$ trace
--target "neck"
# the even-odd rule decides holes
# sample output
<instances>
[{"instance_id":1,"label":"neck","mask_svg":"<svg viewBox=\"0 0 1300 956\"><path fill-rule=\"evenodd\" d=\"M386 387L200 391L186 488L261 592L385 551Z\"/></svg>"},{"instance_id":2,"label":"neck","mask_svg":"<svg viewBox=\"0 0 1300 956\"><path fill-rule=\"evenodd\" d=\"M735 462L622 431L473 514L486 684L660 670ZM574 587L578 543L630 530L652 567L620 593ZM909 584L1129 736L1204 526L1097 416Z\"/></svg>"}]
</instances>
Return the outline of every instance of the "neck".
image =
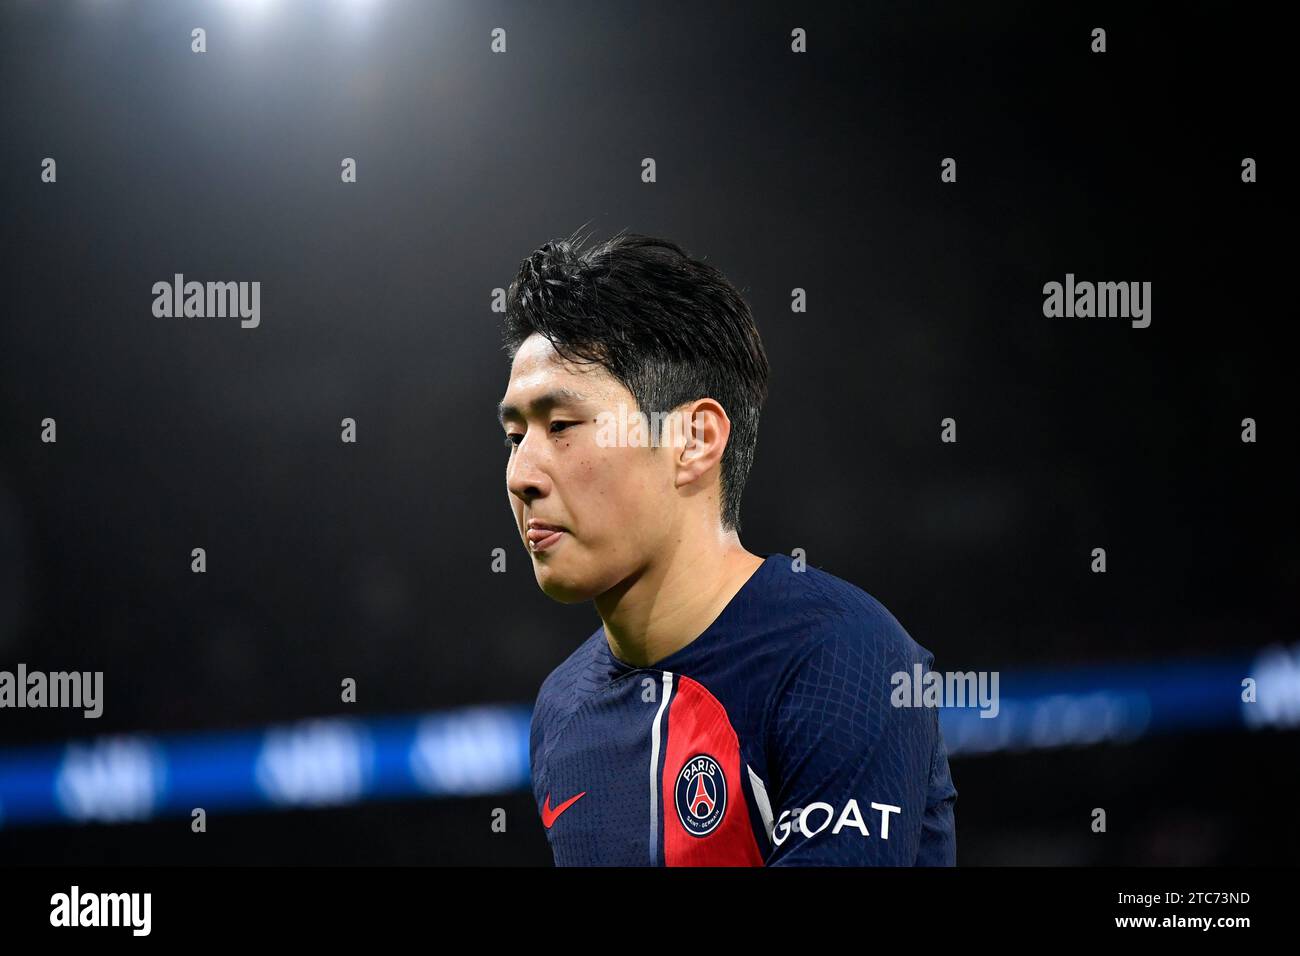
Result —
<instances>
[{"instance_id":1,"label":"neck","mask_svg":"<svg viewBox=\"0 0 1300 956\"><path fill-rule=\"evenodd\" d=\"M593 601L604 624L605 636L615 656L635 667L649 667L692 642L711 625L762 563L764 559L745 550L733 530L698 541L684 541Z\"/></svg>"}]
</instances>

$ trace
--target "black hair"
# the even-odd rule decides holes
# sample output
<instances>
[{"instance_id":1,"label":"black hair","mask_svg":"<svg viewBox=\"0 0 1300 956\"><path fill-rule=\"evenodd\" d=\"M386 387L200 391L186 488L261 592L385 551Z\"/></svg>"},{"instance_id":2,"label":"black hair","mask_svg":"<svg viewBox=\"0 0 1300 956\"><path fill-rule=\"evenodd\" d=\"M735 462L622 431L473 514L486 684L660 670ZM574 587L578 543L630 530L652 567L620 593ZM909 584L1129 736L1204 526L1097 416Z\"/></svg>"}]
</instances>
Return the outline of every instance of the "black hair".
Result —
<instances>
[{"instance_id":1,"label":"black hair","mask_svg":"<svg viewBox=\"0 0 1300 956\"><path fill-rule=\"evenodd\" d=\"M669 411L706 396L723 405L732 427L720 466L722 527L740 532L740 499L754 458L760 411L767 394L768 360L748 306L732 283L714 266L692 258L673 241L625 232L582 251L578 235L545 243L523 262L506 295L504 347L512 360L523 341L536 332L548 340L562 358L578 364L597 363L631 392L643 414Z\"/></svg>"}]
</instances>

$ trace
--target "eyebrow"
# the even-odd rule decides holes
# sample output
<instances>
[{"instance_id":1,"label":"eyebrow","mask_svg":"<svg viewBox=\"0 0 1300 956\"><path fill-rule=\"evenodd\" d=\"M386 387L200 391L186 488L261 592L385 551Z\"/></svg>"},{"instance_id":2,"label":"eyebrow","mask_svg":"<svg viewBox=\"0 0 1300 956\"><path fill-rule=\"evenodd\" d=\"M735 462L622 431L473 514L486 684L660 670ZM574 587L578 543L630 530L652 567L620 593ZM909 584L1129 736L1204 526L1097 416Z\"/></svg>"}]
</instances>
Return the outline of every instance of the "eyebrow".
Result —
<instances>
[{"instance_id":1,"label":"eyebrow","mask_svg":"<svg viewBox=\"0 0 1300 956\"><path fill-rule=\"evenodd\" d=\"M556 388L537 397L524 407L537 413L546 411L558 405L570 405L587 401L587 396L568 388ZM502 401L498 406L498 420L502 425L508 420L522 420L523 416L519 406Z\"/></svg>"}]
</instances>

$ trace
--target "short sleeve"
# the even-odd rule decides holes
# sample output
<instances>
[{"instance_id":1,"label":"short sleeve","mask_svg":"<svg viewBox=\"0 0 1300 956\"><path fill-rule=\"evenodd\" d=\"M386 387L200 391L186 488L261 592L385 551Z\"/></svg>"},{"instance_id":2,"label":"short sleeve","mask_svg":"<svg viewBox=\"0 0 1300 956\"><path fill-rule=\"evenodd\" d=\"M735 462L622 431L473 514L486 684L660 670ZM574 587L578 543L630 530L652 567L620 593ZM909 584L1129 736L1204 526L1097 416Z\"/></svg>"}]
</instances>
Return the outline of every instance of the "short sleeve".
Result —
<instances>
[{"instance_id":1,"label":"short sleeve","mask_svg":"<svg viewBox=\"0 0 1300 956\"><path fill-rule=\"evenodd\" d=\"M929 670L933 659L883 608L879 613L849 618L826 630L792 667L775 691L769 709L767 736L769 766L774 790L772 844L764 862L769 865L854 866L908 866L946 858L945 841L951 843L954 788L949 799L951 780L935 707L894 705L895 674Z\"/></svg>"},{"instance_id":2,"label":"short sleeve","mask_svg":"<svg viewBox=\"0 0 1300 956\"><path fill-rule=\"evenodd\" d=\"M553 678L553 673L544 680L535 699L530 721L529 742L529 756L530 780L536 804L540 811L543 804L542 779L544 769L541 764L542 752L545 743L546 729L551 717L551 697L549 693L550 684Z\"/></svg>"},{"instance_id":3,"label":"short sleeve","mask_svg":"<svg viewBox=\"0 0 1300 956\"><path fill-rule=\"evenodd\" d=\"M539 772L538 763L538 748L541 734L538 711L535 704L530 720L529 749L530 780L535 798L537 793Z\"/></svg>"},{"instance_id":4,"label":"short sleeve","mask_svg":"<svg viewBox=\"0 0 1300 956\"><path fill-rule=\"evenodd\" d=\"M938 719L939 712L935 711L936 739L932 764L926 811L922 826L921 843L916 862L918 866L956 866L955 804L958 794L951 776L946 745Z\"/></svg>"}]
</instances>

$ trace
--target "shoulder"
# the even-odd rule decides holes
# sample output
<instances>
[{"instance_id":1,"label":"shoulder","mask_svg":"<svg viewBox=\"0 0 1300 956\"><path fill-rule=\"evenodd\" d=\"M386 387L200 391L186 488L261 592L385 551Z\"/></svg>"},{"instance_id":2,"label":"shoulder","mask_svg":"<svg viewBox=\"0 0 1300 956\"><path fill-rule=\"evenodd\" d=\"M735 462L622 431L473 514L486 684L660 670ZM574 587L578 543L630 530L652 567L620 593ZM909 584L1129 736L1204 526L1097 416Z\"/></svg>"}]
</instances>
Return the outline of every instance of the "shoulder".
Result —
<instances>
[{"instance_id":1,"label":"shoulder","mask_svg":"<svg viewBox=\"0 0 1300 956\"><path fill-rule=\"evenodd\" d=\"M888 608L870 592L823 569L808 567L804 572L780 571L803 581L791 585L801 596L792 603L803 606L778 672L765 692L762 714L762 731L770 759L779 767L791 765L811 750L844 750L847 758L860 759L862 748L870 748L883 737L893 736L923 748L937 718L934 713L900 712L890 702L900 674L912 675L919 666L923 672L932 669L933 654L916 641Z\"/></svg>"},{"instance_id":2,"label":"shoulder","mask_svg":"<svg viewBox=\"0 0 1300 956\"><path fill-rule=\"evenodd\" d=\"M592 678L593 666L599 646L596 641L604 641L603 628L598 629L585 640L543 680L535 700L532 717L532 730L535 738L549 725L570 715L595 688Z\"/></svg>"},{"instance_id":3,"label":"shoulder","mask_svg":"<svg viewBox=\"0 0 1300 956\"><path fill-rule=\"evenodd\" d=\"M863 589L823 570L808 568L805 586L818 611L799 640L798 652L790 654L766 701L764 737L776 806L787 807L808 800L844 800L870 792L887 795L890 806L920 806L920 793L929 778L938 734L938 714L933 708L897 707L891 700L900 673L910 675L917 665L928 671L934 656L917 642L881 601Z\"/></svg>"},{"instance_id":4,"label":"shoulder","mask_svg":"<svg viewBox=\"0 0 1300 956\"><path fill-rule=\"evenodd\" d=\"M787 678L801 672L816 674L829 668L826 678L840 678L842 682L869 681L919 663L928 669L934 656L915 640L888 608L873 595L862 588L823 569L810 566L801 572L782 568L778 573L803 580L792 585L797 602L804 604L803 623L789 650L785 672Z\"/></svg>"}]
</instances>

